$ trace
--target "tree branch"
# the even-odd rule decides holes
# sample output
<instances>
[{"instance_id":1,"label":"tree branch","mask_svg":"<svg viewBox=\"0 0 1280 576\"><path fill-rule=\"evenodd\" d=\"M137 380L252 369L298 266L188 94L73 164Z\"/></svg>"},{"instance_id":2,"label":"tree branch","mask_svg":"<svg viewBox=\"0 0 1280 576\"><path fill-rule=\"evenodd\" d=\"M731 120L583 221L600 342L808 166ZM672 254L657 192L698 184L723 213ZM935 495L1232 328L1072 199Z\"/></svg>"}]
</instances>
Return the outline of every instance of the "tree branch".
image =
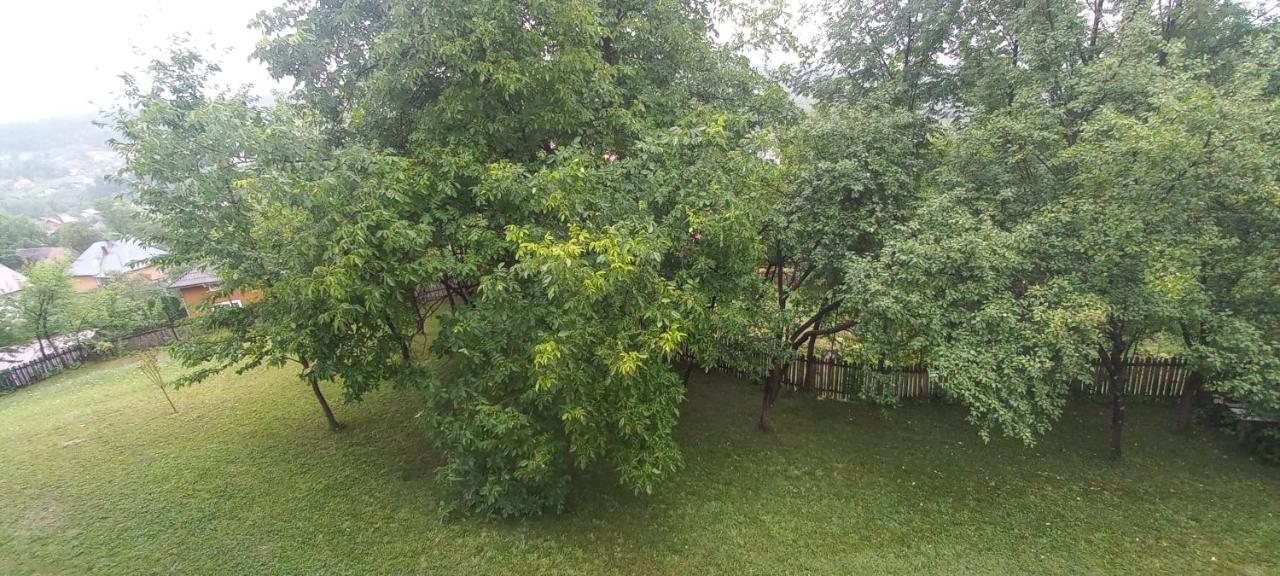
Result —
<instances>
[{"instance_id":1,"label":"tree branch","mask_svg":"<svg viewBox=\"0 0 1280 576\"><path fill-rule=\"evenodd\" d=\"M808 339L833 334L847 330L856 326L858 322L857 318L826 328L811 330L792 341L792 349L797 349Z\"/></svg>"},{"instance_id":2,"label":"tree branch","mask_svg":"<svg viewBox=\"0 0 1280 576\"><path fill-rule=\"evenodd\" d=\"M793 332L791 339L793 341L801 338L805 331L818 322L828 314L838 308L842 302L842 298L838 298L818 309L809 319Z\"/></svg>"}]
</instances>

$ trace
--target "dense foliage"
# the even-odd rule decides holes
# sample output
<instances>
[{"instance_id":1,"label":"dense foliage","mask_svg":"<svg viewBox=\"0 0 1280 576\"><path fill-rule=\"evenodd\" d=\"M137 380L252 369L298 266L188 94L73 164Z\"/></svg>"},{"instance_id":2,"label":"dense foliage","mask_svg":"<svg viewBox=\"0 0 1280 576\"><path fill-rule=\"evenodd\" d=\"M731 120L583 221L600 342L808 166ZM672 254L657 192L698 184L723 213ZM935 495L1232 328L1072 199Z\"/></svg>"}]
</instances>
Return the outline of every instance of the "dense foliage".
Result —
<instances>
[{"instance_id":1,"label":"dense foliage","mask_svg":"<svg viewBox=\"0 0 1280 576\"><path fill-rule=\"evenodd\" d=\"M757 334L768 334L762 347L771 365L764 367L766 383L759 428L772 430L771 409L781 388L784 368L803 346L812 358L816 339L852 330L862 321L861 310L851 304L858 295L851 289L847 268L850 262L877 255L891 231L908 219L929 161L924 150L927 128L923 120L905 112L872 102L863 106L823 105L811 118L788 131L780 146L783 168L789 187L775 205L762 237L769 254L764 279L768 294L759 305Z\"/></svg>"},{"instance_id":2,"label":"dense foliage","mask_svg":"<svg viewBox=\"0 0 1280 576\"><path fill-rule=\"evenodd\" d=\"M151 85L130 82L130 102L114 116L135 198L155 225L151 240L170 249L165 266L208 266L223 276L225 290L249 288L262 292L262 301L198 318L211 331L178 347L195 380L221 369L299 360L310 383L337 378L352 399L387 381L424 388L431 435L451 457L441 479L458 490L467 509L498 515L535 512L561 505L568 468L606 459L626 486L645 491L680 462L671 437L682 389L669 364L685 342L708 354L719 340L709 311L717 294L752 289L758 231L778 186L761 126L794 113L782 90L748 68L746 60L710 42L711 5L557 2L516 5L503 2L294 2L262 16L259 55L275 73L298 82L288 100L261 107L240 92L217 91L207 82L216 68L188 50L151 67ZM418 288L440 282L456 307L446 315L431 370L410 347L425 323Z\"/></svg>"},{"instance_id":3,"label":"dense foliage","mask_svg":"<svg viewBox=\"0 0 1280 576\"><path fill-rule=\"evenodd\" d=\"M885 353L919 353L951 394L972 408L975 421L1027 440L1048 428L1060 410L1067 383L1084 377L1090 359L1099 358L1109 378L1114 412L1112 449L1119 455L1124 418L1125 363L1143 339L1162 333L1182 335L1198 364L1188 403L1201 382L1260 407L1276 406L1274 320L1280 312L1272 249L1280 221L1276 216L1276 26L1236 5L1199 1L1159 3L1153 9L1133 3L1057 1L1033 5L986 2L903 4L832 2L822 52L793 75L797 88L831 102L876 98L943 122L931 144L942 161L921 191L921 208L909 225L890 235L881 256L848 269L863 285L858 309L869 318L861 337Z\"/></svg>"},{"instance_id":4,"label":"dense foliage","mask_svg":"<svg viewBox=\"0 0 1280 576\"><path fill-rule=\"evenodd\" d=\"M758 426L769 431L788 362L825 339L840 341L846 354L882 366L922 362L978 428L1032 442L1058 419L1069 388L1100 360L1111 381L1115 451L1122 445L1124 363L1145 337L1179 334L1197 364L1189 399L1203 386L1264 407L1276 405L1277 299L1277 30L1237 5L1195 0L1147 6L1124 2L1055 0L1029 5L997 1L826 1L824 37L804 61L780 72L792 89L817 101L806 114L717 35L716 22L739 16L755 39L784 38L766 11L720 2L295 0L258 17L258 58L294 88L269 105L213 83L218 67L184 46L127 82L126 101L110 118L125 160L137 233L169 250L162 266L217 270L225 291L254 290L261 299L195 318L205 331L176 348L194 382L222 370L298 361L332 428L339 426L318 384L335 380L352 401L387 383L421 390L427 433L447 457L439 476L464 511L518 516L562 508L575 470L605 467L627 488L647 493L681 464L672 433L689 370L725 365L759 377L765 388ZM421 345L433 306L420 295L437 284L450 302L429 350Z\"/></svg>"}]
</instances>

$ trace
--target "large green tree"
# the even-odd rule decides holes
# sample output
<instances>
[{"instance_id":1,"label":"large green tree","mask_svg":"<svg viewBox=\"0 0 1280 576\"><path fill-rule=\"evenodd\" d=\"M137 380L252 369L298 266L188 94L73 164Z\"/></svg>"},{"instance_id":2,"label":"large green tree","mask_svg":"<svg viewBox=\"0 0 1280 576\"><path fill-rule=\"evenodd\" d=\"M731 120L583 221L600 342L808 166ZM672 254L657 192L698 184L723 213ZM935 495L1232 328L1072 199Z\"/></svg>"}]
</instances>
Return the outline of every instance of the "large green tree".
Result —
<instances>
[{"instance_id":1,"label":"large green tree","mask_svg":"<svg viewBox=\"0 0 1280 576\"><path fill-rule=\"evenodd\" d=\"M946 390L972 407L974 419L1030 441L1055 419L1069 382L1086 376L1087 350L1100 357L1112 392L1114 454L1123 444L1125 366L1143 338L1157 332L1181 333L1193 351L1219 326L1220 347L1199 349L1191 392L1202 382L1220 381L1220 390L1241 398L1274 398L1267 384L1275 354L1271 271L1267 266L1275 201L1271 122L1275 101L1274 26L1235 4L1200 1L1141 4L1060 0L1033 4L983 0L940 7L922 16L917 8L836 3L836 13L880 15L869 21L833 19L827 27L824 57L804 71L797 88L828 100L879 98L945 120L945 128L931 142L941 162L922 187L923 208L912 223L887 236L880 256L847 268L859 290L860 340L865 348L921 354ZM917 82L903 83L907 46L919 47ZM934 46L949 46L945 57Z\"/></svg>"},{"instance_id":2,"label":"large green tree","mask_svg":"<svg viewBox=\"0 0 1280 576\"><path fill-rule=\"evenodd\" d=\"M647 493L681 463L672 433L684 387L671 364L684 345L705 365L718 363L726 335L742 324L739 310L726 325L719 303L756 289L757 236L777 186L775 165L760 156L765 144L745 118L715 114L690 120L641 142L631 153L617 158L575 148L561 151L553 163L535 173L506 172L494 187L531 190L550 217L507 229L507 238L517 246L513 262L486 277L472 309L448 317L436 349L451 359L445 371L432 381L427 394L432 406L424 415L451 458L441 475L463 494L462 503L471 508L504 515L561 507L572 469L600 462L617 471L622 484Z\"/></svg>"},{"instance_id":3,"label":"large green tree","mask_svg":"<svg viewBox=\"0 0 1280 576\"><path fill-rule=\"evenodd\" d=\"M316 382L333 378L355 399L383 382L422 387L430 407L424 421L449 458L440 478L458 491L463 509L491 514L525 514L563 506L565 480L574 468L607 461L625 486L647 491L679 462L671 435L681 390L672 360L682 345L700 349L702 359L717 351L716 294L753 289L758 232L777 185L763 127L793 112L784 93L751 70L745 59L711 41L714 4L567 1L515 4L504 2L291 2L257 19L265 35L257 53L276 75L295 80L295 89L273 106L259 106L240 92L215 90L208 80L215 69L189 50L151 67L149 85L130 84L131 101L115 118L136 200L156 226L152 240L170 250L165 265L217 268L226 289L255 289L264 295L259 302L198 317L211 331L182 345L180 354L202 377L216 370L298 360L325 408ZM453 302L430 362L412 348L426 322L420 287L439 281Z\"/></svg>"},{"instance_id":4,"label":"large green tree","mask_svg":"<svg viewBox=\"0 0 1280 576\"><path fill-rule=\"evenodd\" d=\"M762 232L767 258L763 278L763 296L759 297L755 339L741 339L736 344L763 352L767 365L754 367L765 381L758 427L767 431L773 429L772 408L782 388L787 364L804 349L806 357L812 360L817 339L850 331L860 322L858 309L852 305L845 267L852 259L875 257L890 230L908 220L929 162L926 156L928 123L921 117L874 101L858 106L822 105L805 121L787 131L778 148L787 187L779 197Z\"/></svg>"},{"instance_id":5,"label":"large green tree","mask_svg":"<svg viewBox=\"0 0 1280 576\"><path fill-rule=\"evenodd\" d=\"M347 397L354 399L391 377L400 349L385 318L391 308L337 297L348 293L336 268L364 261L342 241L340 228L374 193L379 197L414 185L394 169L398 165L362 148L334 149L327 145L316 115L288 102L262 108L241 91L220 91L210 83L218 68L190 49L177 49L169 59L151 64L147 80L128 78L128 103L113 116L120 138L114 145L126 158L125 170L135 198L153 225L143 229L148 240L169 250L157 263L171 271L195 268L217 271L223 293L249 289L261 297L238 308L217 308L196 318L199 336L175 344L176 355L195 370L177 384L195 382L221 370L297 362L303 366L302 378L309 384L331 429L341 428L319 386L322 381L341 379ZM398 182L398 189L378 177L386 174Z\"/></svg>"},{"instance_id":6,"label":"large green tree","mask_svg":"<svg viewBox=\"0 0 1280 576\"><path fill-rule=\"evenodd\" d=\"M1150 80L1149 109L1140 115L1125 114L1112 107L1104 108L1061 162L1077 166L1072 194L1060 211L1064 237L1075 240L1061 257L1082 287L1107 298L1112 305L1100 354L1111 381L1116 424L1113 428L1113 451L1120 451L1124 411L1119 389L1126 376L1121 358L1147 334L1159 330L1181 335L1196 368L1187 387L1181 424L1185 428L1193 396L1204 386L1263 408L1276 407L1277 331L1280 309L1276 291L1275 238L1280 225L1277 201L1276 126L1277 99L1266 91L1271 71L1238 67L1226 84L1217 85L1182 64L1177 54L1165 57L1160 72ZM1237 54L1237 62L1247 61L1247 55Z\"/></svg>"}]
</instances>

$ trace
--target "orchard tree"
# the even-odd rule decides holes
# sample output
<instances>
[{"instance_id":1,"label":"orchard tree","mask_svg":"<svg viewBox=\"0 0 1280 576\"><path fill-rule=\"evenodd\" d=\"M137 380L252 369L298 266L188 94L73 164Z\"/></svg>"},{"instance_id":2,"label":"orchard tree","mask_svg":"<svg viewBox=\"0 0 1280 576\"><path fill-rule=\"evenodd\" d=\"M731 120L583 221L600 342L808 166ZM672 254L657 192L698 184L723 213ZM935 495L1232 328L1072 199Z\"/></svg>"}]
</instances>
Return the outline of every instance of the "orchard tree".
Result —
<instances>
[{"instance_id":1,"label":"orchard tree","mask_svg":"<svg viewBox=\"0 0 1280 576\"><path fill-rule=\"evenodd\" d=\"M683 393L681 377L670 368L684 346L705 366L725 356L725 339L745 324L743 311L733 309L728 324L717 298L731 305L758 287L754 273L759 254L757 236L777 188L776 166L761 156L769 141L744 117L699 114L671 130L657 131L624 157L567 147L535 174L513 169L497 171L485 188L530 191L545 218L506 230L515 247L514 262L487 275L468 313L447 316L436 350L449 358L444 371L429 379L427 420L449 458L440 475L459 492L464 508L501 516L562 508L572 470L600 462L617 471L621 484L648 493L682 462L672 434Z\"/></svg>"},{"instance_id":2,"label":"orchard tree","mask_svg":"<svg viewBox=\"0 0 1280 576\"><path fill-rule=\"evenodd\" d=\"M145 78L125 77L127 101L109 117L120 138L112 143L127 161L122 171L151 224L142 239L169 249L156 263L167 269L203 268L217 270L225 293L243 289L260 291L262 299L238 309L216 309L195 319L201 335L175 344L174 356L196 370L174 383L180 387L226 369L245 370L262 364L281 365L292 360L304 365L303 377L311 387L331 429L340 428L318 383L336 377L337 352L328 347L344 330L359 333L363 327L332 327L321 314L332 308L308 290L299 277L312 274L323 255L313 250L326 230L314 225L306 199L314 190L304 185L319 179L322 147L318 130L286 104L271 108L258 107L243 91L224 91L211 85L218 68L190 49L179 46L168 59L151 63ZM354 398L373 385L354 372L345 386ZM302 181L284 201L270 194L282 184Z\"/></svg>"},{"instance_id":3,"label":"orchard tree","mask_svg":"<svg viewBox=\"0 0 1280 576\"><path fill-rule=\"evenodd\" d=\"M1274 119L1277 102L1272 88L1275 55L1246 34L1236 39L1243 49L1191 56L1176 36L1147 23L1165 15L1136 12L1118 32L1113 49L1089 64L1104 77L1124 78L1125 100L1101 102L1046 168L1065 178L1064 193L1039 216L1052 231L1040 259L1057 264L1055 275L1106 303L1108 311L1097 346L1112 401L1111 451L1116 458L1122 454L1127 366L1141 340L1157 332L1181 334L1192 355L1194 369L1182 412L1205 382L1218 391L1268 407L1275 406L1276 333L1273 328L1280 311L1265 285L1274 285L1272 266L1258 264L1273 255L1270 239L1278 228L1275 213ZM1196 29L1184 20L1181 31L1202 40L1215 30ZM1229 68L1214 65L1220 58L1234 62ZM1236 8L1228 5L1219 10L1229 18ZM1202 14L1200 23L1218 21Z\"/></svg>"},{"instance_id":4,"label":"orchard tree","mask_svg":"<svg viewBox=\"0 0 1280 576\"><path fill-rule=\"evenodd\" d=\"M188 377L297 359L328 415L318 382L336 379L351 400L384 383L421 387L432 410L424 420L448 457L441 479L458 492L462 509L487 514L524 514L562 507L571 463L611 462L624 486L648 491L679 462L671 434L681 389L671 363L682 344L713 351L717 340L716 294L752 289L758 232L776 186L775 166L766 160L767 125L793 112L784 93L752 71L745 59L711 42L712 4L597 3L405 2L291 2L258 18L265 37L257 52L276 76L294 79L296 87L273 106L258 105L239 91L215 91L208 79L216 69L188 50L152 67L153 86L131 85L132 102L116 118L136 200L157 228L155 241L168 247L167 267L206 266L219 270L225 290L258 289L261 301L197 318L213 331L182 344L177 355L191 366L211 362ZM420 288L439 281L456 306L446 313L433 361L411 348L426 322ZM472 360L495 349L505 351L502 362ZM622 391L599 389L600 377L615 378Z\"/></svg>"},{"instance_id":5,"label":"orchard tree","mask_svg":"<svg viewBox=\"0 0 1280 576\"><path fill-rule=\"evenodd\" d=\"M903 211L874 230L875 249L824 258L842 286L844 315L852 321L835 327L854 327L860 354L880 363L929 361L932 375L949 394L965 403L984 437L995 429L1030 442L1058 417L1069 381L1083 373L1092 344L1088 326L1099 318L1100 304L1052 277L1053 270L1038 257L1044 228L1033 218L1060 193L1060 177L1046 169L1046 161L1070 142L1080 120L1061 114L1093 93L1063 89L1093 56L1087 50L1066 48L1108 43L1111 34L1101 26L1090 33L1088 14L1102 14L1102 6L1085 7L1072 0L1055 0L1032 7L998 2L871 3L858 1L826 3L827 21L816 58L791 78L796 89L829 102L870 102L940 121L928 137L898 138L912 144L889 158L913 157L924 173L906 181L909 191L889 200L879 214Z\"/></svg>"},{"instance_id":6,"label":"orchard tree","mask_svg":"<svg viewBox=\"0 0 1280 576\"><path fill-rule=\"evenodd\" d=\"M1188 169L1197 179L1193 189L1200 209L1195 234L1183 247L1194 247L1194 268L1187 269L1170 292L1180 310L1178 330L1196 368L1182 395L1178 428L1189 429L1195 405L1204 388L1233 396L1263 410L1280 407L1280 378L1276 364L1280 354L1280 272L1273 264L1280 258L1280 202L1276 201L1280 168L1276 163L1276 117L1280 100L1280 50L1280 31L1273 23L1261 34L1243 39L1233 54L1231 76L1216 89L1202 91L1195 104L1170 103L1172 107L1193 106L1186 119L1178 118L1183 127L1209 121L1224 135L1208 159ZM1211 80L1225 75L1219 64L1208 71ZM1223 19L1238 24L1238 18Z\"/></svg>"},{"instance_id":7,"label":"orchard tree","mask_svg":"<svg viewBox=\"0 0 1280 576\"><path fill-rule=\"evenodd\" d=\"M1163 72L1152 83L1151 110L1138 118L1105 109L1064 160L1084 167L1077 177L1078 188L1064 214L1076 222L1072 229L1089 261L1079 267L1081 282L1114 302L1101 355L1112 382L1113 403L1124 401L1116 390L1126 379L1119 356L1137 344L1144 331L1162 330L1181 335L1194 364L1178 424L1188 426L1192 401L1203 386L1261 407L1274 408L1279 400L1275 385L1280 304L1276 292L1276 232L1280 230L1277 201L1276 123L1279 101L1268 90L1271 70L1239 66L1228 83L1215 87L1179 61L1177 54L1166 57ZM1112 450L1119 454L1124 413L1122 404L1116 408Z\"/></svg>"},{"instance_id":8,"label":"orchard tree","mask_svg":"<svg viewBox=\"0 0 1280 576\"><path fill-rule=\"evenodd\" d=\"M926 27L878 26L828 26L828 55L802 87L854 86L815 94L838 99L878 93L901 94L885 70L849 62L905 61L905 40L930 28L932 39L946 26L950 52L943 70L928 74L925 109L949 124L932 142L941 161L922 190L924 208L916 220L889 235L879 258L866 258L850 268L850 285L861 285L859 341L865 350L902 351L926 359L944 389L964 402L982 428L996 425L1029 442L1056 418L1068 383L1086 376L1083 349L1101 356L1113 397L1113 453L1120 454L1127 362L1143 338L1159 331L1186 332L1191 347L1203 327L1239 325L1247 301L1251 326L1232 329L1217 358L1205 348L1195 381L1208 381L1212 369L1236 397L1270 397L1264 386L1273 357L1272 307L1266 300L1269 272L1243 263L1267 259L1274 167L1266 162L1274 137L1261 127L1270 126L1275 87L1270 25L1236 5L1206 2L1162 3L1153 7L1123 3L1059 0L1031 5L986 0L961 4L958 18L925 18ZM1230 272L1223 255L1227 245L1259 258L1233 258ZM876 10L853 3L841 9L851 12Z\"/></svg>"},{"instance_id":9,"label":"orchard tree","mask_svg":"<svg viewBox=\"0 0 1280 576\"><path fill-rule=\"evenodd\" d=\"M881 247L888 231L908 218L928 162L925 157L927 124L914 114L870 103L855 107L838 105L822 106L804 122L788 131L780 147L784 176L789 185L776 204L763 232L767 253L764 293L758 318L763 324L754 332L765 340L755 346L765 351L768 365L757 369L765 381L759 427L767 431L773 429L772 408L782 388L786 365L805 347L811 360L817 339L854 329L858 322L858 310L850 305L844 265L855 257L872 257Z\"/></svg>"},{"instance_id":10,"label":"orchard tree","mask_svg":"<svg viewBox=\"0 0 1280 576\"><path fill-rule=\"evenodd\" d=\"M611 462L624 486L647 491L679 462L670 437L681 389L669 363L686 334L697 333L689 346L711 351L717 329L708 319L718 292L744 289L763 204L746 198L765 167L759 147L742 144L753 128L791 111L782 92L751 71L744 59L710 43L712 4L652 5L568 1L527 5L493 2L347 4L360 18L342 18L334 8L293 3L259 20L270 38L258 51L276 73L298 79L297 100L333 119L328 141L404 158L415 185L399 197L383 194L339 226L346 248L364 258L337 261L330 298L356 294L361 302L393 303L416 284L441 280L447 287L479 285L478 294L452 293L460 305L446 315L437 348L451 377L425 376L431 435L450 456L441 477L460 494L463 509L489 514L523 514L562 507L570 463ZM427 244L406 249L388 242L400 237L367 232L389 227ZM610 373L622 391L600 390L601 378ZM726 210L730 224L722 223L715 210ZM332 70L330 62L354 63Z\"/></svg>"},{"instance_id":11,"label":"orchard tree","mask_svg":"<svg viewBox=\"0 0 1280 576\"><path fill-rule=\"evenodd\" d=\"M1033 247L1044 241L1043 227L1034 221L1003 228L984 215L971 213L958 193L930 193L911 221L890 234L878 256L856 258L845 267L851 307L857 308L861 319L856 333L864 355L908 362L928 361L930 379L969 410L969 418L985 440L994 432L1030 443L1049 430L1065 404L1069 384L1091 376L1095 355L1094 336L1106 310L1104 303L1064 281L1046 275Z\"/></svg>"},{"instance_id":12,"label":"orchard tree","mask_svg":"<svg viewBox=\"0 0 1280 576\"><path fill-rule=\"evenodd\" d=\"M33 264L23 269L29 281L16 295L16 306L20 319L35 338L42 358L47 360L50 352L57 353L59 348L54 338L65 334L73 326L73 314L72 310L75 294L72 289L70 277L67 273L68 260L52 259Z\"/></svg>"}]
</instances>

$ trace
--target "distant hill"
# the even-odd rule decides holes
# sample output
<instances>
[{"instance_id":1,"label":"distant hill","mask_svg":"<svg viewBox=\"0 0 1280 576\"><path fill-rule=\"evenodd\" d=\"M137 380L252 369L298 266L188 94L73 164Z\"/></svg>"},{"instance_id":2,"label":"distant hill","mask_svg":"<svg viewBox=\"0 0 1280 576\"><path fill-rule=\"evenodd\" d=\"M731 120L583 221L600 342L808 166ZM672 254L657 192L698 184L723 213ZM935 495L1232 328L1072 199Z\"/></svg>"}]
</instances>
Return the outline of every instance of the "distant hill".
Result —
<instances>
[{"instance_id":1,"label":"distant hill","mask_svg":"<svg viewBox=\"0 0 1280 576\"><path fill-rule=\"evenodd\" d=\"M37 217L78 211L90 207L95 199L114 194L121 189L118 185L104 181L103 177L116 172L123 162L105 143L112 135L109 130L93 125L94 116L83 115L28 122L0 124L0 211Z\"/></svg>"}]
</instances>

